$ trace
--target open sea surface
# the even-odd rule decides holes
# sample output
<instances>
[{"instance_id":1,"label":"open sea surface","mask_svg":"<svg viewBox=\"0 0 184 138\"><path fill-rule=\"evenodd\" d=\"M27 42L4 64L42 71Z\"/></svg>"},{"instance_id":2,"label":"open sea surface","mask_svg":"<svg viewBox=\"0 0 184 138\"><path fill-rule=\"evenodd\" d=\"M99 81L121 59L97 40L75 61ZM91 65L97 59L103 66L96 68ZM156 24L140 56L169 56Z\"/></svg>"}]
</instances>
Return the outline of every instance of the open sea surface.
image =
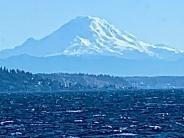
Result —
<instances>
[{"instance_id":1,"label":"open sea surface","mask_svg":"<svg viewBox=\"0 0 184 138\"><path fill-rule=\"evenodd\" d=\"M172 138L177 137L184 137L184 90L138 90L140 91L135 91L89 92L64 92L42 93L28 93L24 92L20 93L0 93L0 137L4 138L18 137L27 138L31 137L40 138L44 137L53 138L78 138L82 137L86 138L131 137L152 137L161 138L168 137Z\"/></svg>"}]
</instances>

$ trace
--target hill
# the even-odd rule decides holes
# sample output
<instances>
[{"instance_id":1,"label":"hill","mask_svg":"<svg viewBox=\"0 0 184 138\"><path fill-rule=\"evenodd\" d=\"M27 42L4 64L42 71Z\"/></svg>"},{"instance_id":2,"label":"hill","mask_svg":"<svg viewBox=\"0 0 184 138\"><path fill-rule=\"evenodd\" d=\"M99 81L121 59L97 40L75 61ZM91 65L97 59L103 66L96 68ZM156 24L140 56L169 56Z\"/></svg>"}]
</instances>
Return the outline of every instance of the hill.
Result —
<instances>
[{"instance_id":1,"label":"hill","mask_svg":"<svg viewBox=\"0 0 184 138\"><path fill-rule=\"evenodd\" d=\"M97 75L77 74L67 74L63 73L55 74L34 74L27 72L19 70L15 70L13 69L9 70L5 68L0 68L0 92L4 92L8 91L17 92L15 91L23 92L27 91L36 92L42 92L47 91L45 92L54 91L73 90L77 91L78 90L118 90L127 89L131 86L122 78L118 77L114 77L106 75Z\"/></svg>"}]
</instances>

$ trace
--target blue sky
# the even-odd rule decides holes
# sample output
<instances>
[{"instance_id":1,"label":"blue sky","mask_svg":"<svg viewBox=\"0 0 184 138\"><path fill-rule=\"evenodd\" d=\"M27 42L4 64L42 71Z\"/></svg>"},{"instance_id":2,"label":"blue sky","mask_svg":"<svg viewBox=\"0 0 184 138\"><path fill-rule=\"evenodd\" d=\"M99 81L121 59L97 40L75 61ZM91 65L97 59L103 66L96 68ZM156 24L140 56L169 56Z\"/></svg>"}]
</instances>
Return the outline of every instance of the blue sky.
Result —
<instances>
[{"instance_id":1,"label":"blue sky","mask_svg":"<svg viewBox=\"0 0 184 138\"><path fill-rule=\"evenodd\" d=\"M157 43L163 43L176 48L184 50L184 43L183 39L184 33L184 0L15 0L0 0L0 49L13 47L18 45L24 42L27 38L32 37L39 39L47 35L52 32L71 19L80 16L85 16L89 15L94 16L98 16L104 18L121 30L125 30L135 35L140 39L154 44Z\"/></svg>"}]
</instances>

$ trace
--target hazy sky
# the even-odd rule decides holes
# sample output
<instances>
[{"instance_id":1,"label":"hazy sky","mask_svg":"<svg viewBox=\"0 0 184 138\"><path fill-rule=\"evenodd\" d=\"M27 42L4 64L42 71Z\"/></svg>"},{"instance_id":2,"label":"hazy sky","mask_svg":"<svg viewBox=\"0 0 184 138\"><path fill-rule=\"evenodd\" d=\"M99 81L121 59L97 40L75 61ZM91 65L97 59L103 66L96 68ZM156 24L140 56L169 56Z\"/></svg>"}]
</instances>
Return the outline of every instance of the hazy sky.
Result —
<instances>
[{"instance_id":1,"label":"hazy sky","mask_svg":"<svg viewBox=\"0 0 184 138\"><path fill-rule=\"evenodd\" d=\"M69 20L78 16L87 16L85 15L98 16L104 18L121 30L125 30L135 35L140 39L152 43L163 43L175 48L184 49L184 7L184 0L0 0L0 49L4 48L8 48L16 46L24 42L27 38L32 37L38 39L43 37L47 35L58 28Z\"/></svg>"}]
</instances>

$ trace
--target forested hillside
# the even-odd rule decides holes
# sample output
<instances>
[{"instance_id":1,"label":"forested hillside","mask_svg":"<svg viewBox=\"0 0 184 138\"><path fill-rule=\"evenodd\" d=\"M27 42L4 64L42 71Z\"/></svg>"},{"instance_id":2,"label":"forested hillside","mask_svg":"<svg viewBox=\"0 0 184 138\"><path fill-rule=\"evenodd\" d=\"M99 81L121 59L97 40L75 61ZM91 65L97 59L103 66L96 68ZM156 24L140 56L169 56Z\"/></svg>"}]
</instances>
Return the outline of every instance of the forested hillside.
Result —
<instances>
[{"instance_id":1,"label":"forested hillside","mask_svg":"<svg viewBox=\"0 0 184 138\"><path fill-rule=\"evenodd\" d=\"M75 91L82 90L115 90L138 89L183 89L184 87L184 77L180 76L174 76L152 77L116 77L108 75L98 75L80 74L82 73L76 74L61 73L45 74L33 74L29 72L24 72L26 71L12 69L10 70L4 67L2 68L1 66L0 71L0 92L11 91L34 91L38 92L43 91L41 92L48 91L54 91L75 90Z\"/></svg>"},{"instance_id":2,"label":"forested hillside","mask_svg":"<svg viewBox=\"0 0 184 138\"><path fill-rule=\"evenodd\" d=\"M31 74L31 73L20 70L15 70L13 69L9 70L5 68L0 68L0 91L42 91L57 90L61 88L61 84L56 81L53 81L48 79L44 79L38 75Z\"/></svg>"},{"instance_id":3,"label":"forested hillside","mask_svg":"<svg viewBox=\"0 0 184 138\"><path fill-rule=\"evenodd\" d=\"M116 77L108 75L95 75L83 74L81 73L77 74L59 73L54 73L52 74L38 74L43 77L42 78L46 79L50 79L54 81L58 81L66 87L86 88L91 89L102 89L106 90L111 89L115 90L120 89L126 89L131 88L131 84L126 81L123 77Z\"/></svg>"},{"instance_id":4,"label":"forested hillside","mask_svg":"<svg viewBox=\"0 0 184 138\"><path fill-rule=\"evenodd\" d=\"M63 73L55 74L34 74L20 70L13 70L15 69L8 70L8 69L4 67L5 68L0 68L0 90L1 92L8 91L52 91L73 90L115 90L126 89L130 87L130 86L123 78L117 77L113 77L105 75L98 75L76 74L67 74Z\"/></svg>"}]
</instances>

